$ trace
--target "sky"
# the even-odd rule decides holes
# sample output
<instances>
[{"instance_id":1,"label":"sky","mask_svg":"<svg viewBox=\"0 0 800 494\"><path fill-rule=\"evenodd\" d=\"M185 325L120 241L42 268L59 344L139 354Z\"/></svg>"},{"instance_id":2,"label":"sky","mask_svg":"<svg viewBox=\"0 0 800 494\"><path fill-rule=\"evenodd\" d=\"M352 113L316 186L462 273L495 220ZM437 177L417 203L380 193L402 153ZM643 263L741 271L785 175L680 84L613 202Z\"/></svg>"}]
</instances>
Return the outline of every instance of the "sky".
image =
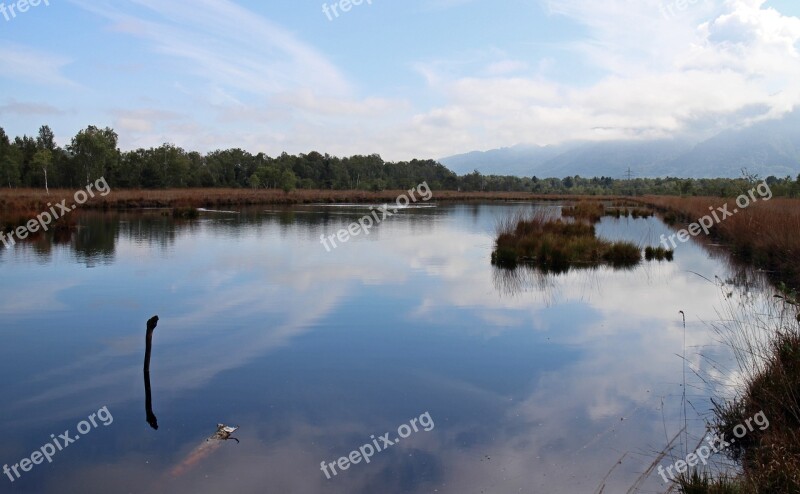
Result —
<instances>
[{"instance_id":1,"label":"sky","mask_svg":"<svg viewBox=\"0 0 800 494\"><path fill-rule=\"evenodd\" d=\"M0 0L0 124L10 136L35 135L42 124L50 125L62 147L88 124L115 129L121 150L172 144L203 152L234 147L268 154L321 152L341 156L378 153L386 160L436 159L459 153L519 145L547 145L579 140L643 139L685 137L702 139L725 129L781 117L800 104L800 2L794 0L366 0L347 6L347 0L48 0L20 11L16 1Z\"/></svg>"}]
</instances>

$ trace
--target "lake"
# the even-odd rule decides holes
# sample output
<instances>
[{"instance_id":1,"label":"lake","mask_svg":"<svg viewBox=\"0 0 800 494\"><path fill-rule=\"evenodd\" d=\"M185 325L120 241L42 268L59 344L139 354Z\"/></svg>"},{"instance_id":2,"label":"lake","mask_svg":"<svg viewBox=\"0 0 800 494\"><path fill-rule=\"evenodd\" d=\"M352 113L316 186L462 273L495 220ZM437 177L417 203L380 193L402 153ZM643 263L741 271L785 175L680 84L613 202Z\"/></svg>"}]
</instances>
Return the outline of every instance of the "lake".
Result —
<instances>
[{"instance_id":1,"label":"lake","mask_svg":"<svg viewBox=\"0 0 800 494\"><path fill-rule=\"evenodd\" d=\"M368 206L348 205L246 208L235 212L203 212L197 221L177 221L157 210L117 213L75 212L79 228L66 238L44 237L0 252L0 383L1 463L20 468L0 477L0 492L38 493L477 493L553 493L630 492L665 492L668 487L655 471L643 477L666 445L688 424L690 452L700 437L715 389L736 379L729 352L712 326L726 307L739 305L761 289L719 251L693 242L678 246L674 262L645 262L633 270L593 269L545 276L523 268L509 273L489 263L497 221L515 212L547 205L522 203L428 205L402 210L370 231L328 250L320 241L369 213ZM658 219L604 218L597 228L599 235L657 247L660 235L673 232ZM143 366L147 322L154 314L160 318L153 332L148 401ZM220 424L238 428L227 440L211 439ZM674 451L673 458L685 456L685 446ZM731 282L722 291L715 277Z\"/></svg>"}]
</instances>

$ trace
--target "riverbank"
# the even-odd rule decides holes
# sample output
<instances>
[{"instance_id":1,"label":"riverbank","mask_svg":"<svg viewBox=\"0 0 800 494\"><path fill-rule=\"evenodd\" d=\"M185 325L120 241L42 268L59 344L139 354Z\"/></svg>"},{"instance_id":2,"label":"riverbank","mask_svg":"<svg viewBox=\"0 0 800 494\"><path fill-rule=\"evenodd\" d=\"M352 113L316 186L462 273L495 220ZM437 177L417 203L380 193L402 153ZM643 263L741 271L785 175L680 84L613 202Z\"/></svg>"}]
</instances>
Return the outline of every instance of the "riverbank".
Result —
<instances>
[{"instance_id":1,"label":"riverbank","mask_svg":"<svg viewBox=\"0 0 800 494\"><path fill-rule=\"evenodd\" d=\"M711 227L709 237L729 248L735 259L763 270L776 286L786 285L788 291L800 289L800 265L796 262L800 249L800 200L776 198L752 202L745 208L739 207L732 198L643 196L632 200L656 209L667 223L681 228L713 213L721 219ZM724 215L721 210L736 214Z\"/></svg>"},{"instance_id":2,"label":"riverbank","mask_svg":"<svg viewBox=\"0 0 800 494\"><path fill-rule=\"evenodd\" d=\"M768 201L759 201L711 228L711 239L730 246L733 256L768 272L772 280L778 285L783 283L792 288L800 288L800 267L795 261L800 245L800 200L775 198ZM268 189L168 189L164 190L113 190L108 195L91 197L81 208L109 210L120 210L144 208L228 208L240 206L351 203L376 203L393 202L407 191L389 190L378 192L358 190L314 190L298 189L287 193L280 190ZM659 211L667 222L677 226L694 222L727 203L730 212L737 208L733 199L706 197L645 196L639 197L558 195L539 195L521 192L466 192L433 190L433 202L515 201L630 201L649 206ZM0 224L7 228L23 224L41 212L49 210L49 205L74 196L73 190L51 190L50 194L38 189L1 189L0 197Z\"/></svg>"},{"instance_id":3,"label":"riverbank","mask_svg":"<svg viewBox=\"0 0 800 494\"><path fill-rule=\"evenodd\" d=\"M388 190L377 192L358 190L295 190L287 193L276 189L169 189L165 190L114 190L105 197L97 196L88 200L83 207L98 209L132 209L150 207L186 207L203 208L226 206L277 205L328 203L372 203L393 202L408 191L398 190ZM49 195L39 189L1 189L0 194L0 214L9 214L33 211L42 211L48 203L55 203L65 198L73 198L74 190L51 190ZM547 201L578 200L580 196L558 195L538 195L521 192L466 192L433 190L433 201L439 202L468 201L492 201L543 200ZM611 196L590 196L596 200L611 200Z\"/></svg>"}]
</instances>

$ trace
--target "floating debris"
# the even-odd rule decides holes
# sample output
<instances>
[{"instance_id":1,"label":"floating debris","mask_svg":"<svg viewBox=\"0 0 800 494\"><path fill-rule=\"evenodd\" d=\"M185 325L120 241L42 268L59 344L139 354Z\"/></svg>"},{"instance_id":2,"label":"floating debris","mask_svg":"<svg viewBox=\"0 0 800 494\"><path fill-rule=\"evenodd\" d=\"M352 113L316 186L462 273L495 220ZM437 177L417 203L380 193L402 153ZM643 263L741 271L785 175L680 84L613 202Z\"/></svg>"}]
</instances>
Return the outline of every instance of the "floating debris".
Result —
<instances>
[{"instance_id":1,"label":"floating debris","mask_svg":"<svg viewBox=\"0 0 800 494\"><path fill-rule=\"evenodd\" d=\"M220 440L222 441L232 439L238 442L239 444L239 440L237 438L229 437L240 428L238 426L234 427L227 426L223 424L217 424L217 432L207 439L207 441L216 440Z\"/></svg>"},{"instance_id":2,"label":"floating debris","mask_svg":"<svg viewBox=\"0 0 800 494\"><path fill-rule=\"evenodd\" d=\"M222 445L224 441L231 439L239 443L239 439L230 436L240 427L232 427L221 424L217 424L217 431L196 448L178 465L172 469L171 473L172 477L178 477L185 474L200 462L208 457Z\"/></svg>"}]
</instances>

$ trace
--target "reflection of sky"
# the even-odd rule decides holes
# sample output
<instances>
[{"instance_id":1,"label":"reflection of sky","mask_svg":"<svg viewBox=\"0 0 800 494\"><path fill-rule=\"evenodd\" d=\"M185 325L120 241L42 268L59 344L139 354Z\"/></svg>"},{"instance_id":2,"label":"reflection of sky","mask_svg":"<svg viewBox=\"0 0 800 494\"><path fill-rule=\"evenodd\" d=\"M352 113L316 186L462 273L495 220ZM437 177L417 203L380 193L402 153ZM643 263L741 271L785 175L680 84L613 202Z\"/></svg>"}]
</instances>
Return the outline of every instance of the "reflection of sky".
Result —
<instances>
[{"instance_id":1,"label":"reflection of sky","mask_svg":"<svg viewBox=\"0 0 800 494\"><path fill-rule=\"evenodd\" d=\"M109 405L116 422L60 455L53 465L39 466L14 487L23 492L222 492L264 492L440 492L592 492L613 467L605 492L627 491L666 443L680 428L683 332L678 310L687 313L687 357L692 369L718 383L731 380L723 352L707 322L719 319L720 289L697 275L728 277L727 268L694 243L680 245L674 263L646 264L632 271L590 270L542 279L530 274L512 294L501 288L489 260L496 220L520 205L498 206L464 205L404 211L375 228L368 237L356 237L328 254L318 240L364 215L363 208L298 208L292 213L250 211L241 215L212 214L190 228L168 223L145 234L129 224L119 230L112 261L97 266L56 247L44 263L22 247L4 254L0 290L0 369L3 373L0 421L10 433L0 447L0 462L17 462L54 433L69 428L99 407ZM320 460L331 461L428 410L437 426L327 482L319 469ZM240 426L241 445L225 444L211 460L177 481L162 476L214 430L218 421ZM657 220L604 219L599 234L653 246L667 229ZM151 372L154 409L162 429L151 431L145 422L141 371L145 320L158 313ZM692 407L707 411L707 390L700 379L690 376ZM713 368L700 353L721 363ZM693 413L692 428L703 428Z\"/></svg>"}]
</instances>

